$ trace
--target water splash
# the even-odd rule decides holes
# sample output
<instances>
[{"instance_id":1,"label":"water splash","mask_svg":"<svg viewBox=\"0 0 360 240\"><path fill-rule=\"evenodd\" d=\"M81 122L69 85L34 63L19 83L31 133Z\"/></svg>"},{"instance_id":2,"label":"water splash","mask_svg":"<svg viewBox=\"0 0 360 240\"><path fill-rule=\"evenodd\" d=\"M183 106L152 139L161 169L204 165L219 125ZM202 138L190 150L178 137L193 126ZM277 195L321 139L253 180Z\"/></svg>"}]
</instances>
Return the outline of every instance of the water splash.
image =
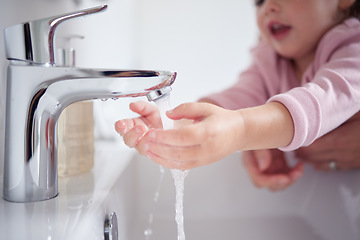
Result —
<instances>
[{"instance_id":1,"label":"water splash","mask_svg":"<svg viewBox=\"0 0 360 240\"><path fill-rule=\"evenodd\" d=\"M153 234L152 227L154 216L153 214L155 205L156 205L159 199L160 193L160 188L163 181L164 175L165 172L164 167L160 166L160 175L155 193L153 199L153 208L151 212L149 213L148 222L148 227L144 232L145 240L150 240L150 238L152 235Z\"/></svg>"},{"instance_id":2,"label":"water splash","mask_svg":"<svg viewBox=\"0 0 360 240\"><path fill-rule=\"evenodd\" d=\"M184 221L183 208L184 188L184 184L185 178L188 174L188 170L184 171L176 169L171 169L171 173L173 178L176 192L175 211L175 219L177 224L178 236L178 240L185 240ZM173 121L166 116L166 111L170 109L170 94L167 94L154 101L157 105L159 109L164 129L169 129L174 128Z\"/></svg>"}]
</instances>

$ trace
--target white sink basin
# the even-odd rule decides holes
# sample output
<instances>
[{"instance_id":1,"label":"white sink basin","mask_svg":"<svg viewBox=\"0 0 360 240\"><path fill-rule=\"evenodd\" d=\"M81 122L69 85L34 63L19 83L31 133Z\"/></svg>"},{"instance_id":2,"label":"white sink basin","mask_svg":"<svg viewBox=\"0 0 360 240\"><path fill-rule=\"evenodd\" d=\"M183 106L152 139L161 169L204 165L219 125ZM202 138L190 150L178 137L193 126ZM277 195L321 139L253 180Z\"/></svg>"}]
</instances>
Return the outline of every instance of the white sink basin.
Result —
<instances>
[{"instance_id":1,"label":"white sink basin","mask_svg":"<svg viewBox=\"0 0 360 240\"><path fill-rule=\"evenodd\" d=\"M229 240L290 240L338 240L342 239L351 240L360 240L360 171L336 172L317 172L307 165L304 175L296 184L282 192L273 193L267 190L259 190L253 186L242 164L239 152L221 161L209 166L195 169L190 171L185 181L184 212L185 235L187 240L197 240L201 239L212 240L224 239ZM153 237L150 239L159 240L175 240L177 235L174 217L174 188L170 173L167 171L162 185L158 204L152 207L152 200L159 175L158 166L142 157L138 157L139 159L136 167L138 175L137 186L137 221L130 224L134 229L132 239L144 239L143 232L148 223L148 214L150 210L154 209Z\"/></svg>"},{"instance_id":2,"label":"white sink basin","mask_svg":"<svg viewBox=\"0 0 360 240\"><path fill-rule=\"evenodd\" d=\"M222 161L206 167L191 170L185 181L184 216L186 240L217 240L221 239L232 240L244 239L255 240L271 239L278 240L337 240L341 239L352 240L360 240L360 171L340 172L317 172L308 167L304 175L295 185L283 192L277 193L256 189L250 181L240 159L240 155L236 153ZM143 233L149 226L149 214L153 212L154 218L151 227L153 234L149 240L177 240L176 225L174 215L175 192L171 175L167 169L160 189L159 201L155 205L153 200L160 176L159 166L125 148L118 149L119 145L99 144L97 148L94 168L92 172L74 177L59 179L59 196L51 200L25 204L0 201L0 239L30 240L49 239L76 239L97 240L104 239L104 221L110 213L115 212L117 216L119 240L137 240L146 239Z\"/></svg>"}]
</instances>

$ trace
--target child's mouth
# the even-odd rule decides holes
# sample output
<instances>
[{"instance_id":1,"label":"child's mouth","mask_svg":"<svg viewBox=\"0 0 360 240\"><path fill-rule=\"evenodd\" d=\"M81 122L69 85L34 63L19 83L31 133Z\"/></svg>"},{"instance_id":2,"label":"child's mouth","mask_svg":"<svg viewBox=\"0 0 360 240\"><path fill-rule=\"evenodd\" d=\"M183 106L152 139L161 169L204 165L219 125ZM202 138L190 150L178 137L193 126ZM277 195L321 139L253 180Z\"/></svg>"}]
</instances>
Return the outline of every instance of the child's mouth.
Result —
<instances>
[{"instance_id":1,"label":"child's mouth","mask_svg":"<svg viewBox=\"0 0 360 240\"><path fill-rule=\"evenodd\" d=\"M289 25L286 25L278 23L272 23L268 26L271 33L275 38L279 40L283 38L290 32L291 28Z\"/></svg>"}]
</instances>

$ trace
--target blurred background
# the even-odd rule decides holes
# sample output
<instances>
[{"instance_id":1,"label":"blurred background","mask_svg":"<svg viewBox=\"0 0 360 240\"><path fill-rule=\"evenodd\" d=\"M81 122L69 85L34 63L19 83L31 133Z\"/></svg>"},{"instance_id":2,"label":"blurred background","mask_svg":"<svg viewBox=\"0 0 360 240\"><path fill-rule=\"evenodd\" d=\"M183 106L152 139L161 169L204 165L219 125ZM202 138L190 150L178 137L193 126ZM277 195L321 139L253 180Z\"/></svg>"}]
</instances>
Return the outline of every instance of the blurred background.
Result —
<instances>
[{"instance_id":1,"label":"blurred background","mask_svg":"<svg viewBox=\"0 0 360 240\"><path fill-rule=\"evenodd\" d=\"M76 52L76 66L81 67L127 69L166 70L179 72L170 98L173 107L185 102L194 101L203 96L227 87L236 81L239 73L250 64L249 50L256 44L258 36L256 25L254 4L252 0L13 0L0 0L0 134L1 138L0 149L0 175L2 175L3 148L5 80L7 61L5 57L2 31L5 27L27 21L51 16L104 4L109 4L108 12L66 22L57 31L57 48L74 48ZM192 170L186 180L185 209L186 232L191 238L192 234L201 234L191 239L239 239L239 235L246 239L290 239L336 240L343 239L355 240L360 238L360 196L358 171L344 172L317 172L307 166L303 177L293 186L285 191L275 194L266 190L260 191L253 186L240 160L240 153L235 153L224 160L208 166ZM159 176L159 167L144 157L134 156L136 165L136 177L135 181L137 219L143 219L143 224L135 223L136 232L142 234L148 215L153 203L152 199ZM97 140L118 141L121 146L121 139L114 129L114 122L119 119L133 116L128 107L129 103L140 99L121 99L104 101L96 100L94 104L95 128L95 136ZM165 221L158 221L159 229L170 229L175 233L175 225L173 221L174 205L174 186L167 171L164 181L159 202L155 211L158 217L164 216ZM63 39L74 36L80 36L67 41Z\"/></svg>"},{"instance_id":2,"label":"blurred background","mask_svg":"<svg viewBox=\"0 0 360 240\"><path fill-rule=\"evenodd\" d=\"M178 76L173 86L171 97L172 107L176 106L183 102L194 101L200 97L231 85L236 79L239 72L249 64L249 49L256 43L257 32L255 21L253 1L225 0L115 0L0 0L0 74L1 80L0 91L0 133L3 137L3 126L6 67L8 63L4 51L3 31L5 27L28 21L51 16L104 4L109 4L108 12L66 22L59 27L56 36L56 48L74 48L76 52L76 66L81 67L127 69L169 70L178 72ZM121 99L117 101L95 101L94 111L95 119L95 136L99 139L121 140L114 130L114 123L117 119L133 116L128 109L128 103L140 99ZM68 37L73 35L84 37L64 41Z\"/></svg>"}]
</instances>

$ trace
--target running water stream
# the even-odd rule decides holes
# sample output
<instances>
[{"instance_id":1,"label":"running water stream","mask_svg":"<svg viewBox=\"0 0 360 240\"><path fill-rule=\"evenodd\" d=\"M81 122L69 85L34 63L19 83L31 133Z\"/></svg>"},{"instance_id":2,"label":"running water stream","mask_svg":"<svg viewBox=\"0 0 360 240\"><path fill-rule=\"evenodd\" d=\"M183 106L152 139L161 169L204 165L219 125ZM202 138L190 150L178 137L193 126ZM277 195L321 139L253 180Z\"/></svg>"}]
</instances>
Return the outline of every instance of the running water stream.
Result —
<instances>
[{"instance_id":1,"label":"running water stream","mask_svg":"<svg viewBox=\"0 0 360 240\"><path fill-rule=\"evenodd\" d=\"M170 169L173 178L176 192L175 209L175 219L177 224L178 236L178 240L185 240L184 223L183 206L184 188L184 184L185 178L188 174L188 170L184 171L176 169ZM164 129L169 129L174 128L173 121L166 116L166 111L170 109L170 94L167 94L154 101L159 109Z\"/></svg>"},{"instance_id":2,"label":"running water stream","mask_svg":"<svg viewBox=\"0 0 360 240\"><path fill-rule=\"evenodd\" d=\"M148 219L148 227L144 232L145 240L149 240L153 233L152 231L152 227L154 216L154 208L158 201L160 193L160 189L164 176L165 171L164 167L160 165L160 175L158 183L156 189L153 199L153 207L149 214Z\"/></svg>"}]
</instances>

